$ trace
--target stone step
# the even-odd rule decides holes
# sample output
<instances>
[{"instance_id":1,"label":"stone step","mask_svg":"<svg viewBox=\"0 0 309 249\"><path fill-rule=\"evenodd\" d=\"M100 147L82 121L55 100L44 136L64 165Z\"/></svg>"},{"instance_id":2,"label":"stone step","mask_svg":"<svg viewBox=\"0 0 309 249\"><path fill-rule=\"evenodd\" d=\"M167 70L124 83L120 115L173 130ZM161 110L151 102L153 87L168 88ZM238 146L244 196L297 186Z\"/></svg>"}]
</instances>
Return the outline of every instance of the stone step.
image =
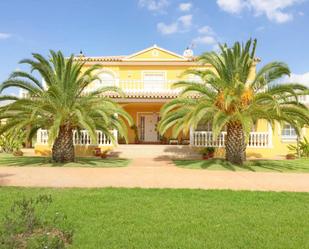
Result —
<instances>
[{"instance_id":1,"label":"stone step","mask_svg":"<svg viewBox=\"0 0 309 249\"><path fill-rule=\"evenodd\" d=\"M192 147L188 145L151 145L139 144L137 145L118 145L111 153L112 156L124 158L150 158L159 160L162 159L200 159L201 155Z\"/></svg>"}]
</instances>

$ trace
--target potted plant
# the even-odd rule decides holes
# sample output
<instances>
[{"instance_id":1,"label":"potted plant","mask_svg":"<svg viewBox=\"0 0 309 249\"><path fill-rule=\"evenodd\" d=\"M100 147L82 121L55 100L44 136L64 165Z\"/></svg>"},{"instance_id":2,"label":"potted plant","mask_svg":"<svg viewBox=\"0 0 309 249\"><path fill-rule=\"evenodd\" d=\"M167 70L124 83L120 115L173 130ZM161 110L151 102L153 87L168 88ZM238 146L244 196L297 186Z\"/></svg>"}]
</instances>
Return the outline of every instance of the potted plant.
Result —
<instances>
[{"instance_id":1,"label":"potted plant","mask_svg":"<svg viewBox=\"0 0 309 249\"><path fill-rule=\"evenodd\" d=\"M98 147L97 146L94 150L94 156L99 157L101 154L101 149Z\"/></svg>"},{"instance_id":2,"label":"potted plant","mask_svg":"<svg viewBox=\"0 0 309 249\"><path fill-rule=\"evenodd\" d=\"M131 129L133 129L135 136L135 144L139 144L140 143L139 139L138 128L135 124L131 126Z\"/></svg>"},{"instance_id":3,"label":"potted plant","mask_svg":"<svg viewBox=\"0 0 309 249\"><path fill-rule=\"evenodd\" d=\"M292 160L296 159L296 155L291 153L290 153L286 155L286 159L288 160Z\"/></svg>"},{"instance_id":4,"label":"potted plant","mask_svg":"<svg viewBox=\"0 0 309 249\"><path fill-rule=\"evenodd\" d=\"M213 158L215 153L215 148L213 147L207 147L208 151L208 154L209 158Z\"/></svg>"},{"instance_id":5,"label":"potted plant","mask_svg":"<svg viewBox=\"0 0 309 249\"><path fill-rule=\"evenodd\" d=\"M200 152L202 155L204 160L206 160L214 157L215 149L214 147L206 147L202 149L201 148Z\"/></svg>"},{"instance_id":6,"label":"potted plant","mask_svg":"<svg viewBox=\"0 0 309 249\"><path fill-rule=\"evenodd\" d=\"M104 150L106 151L102 151L100 157L103 159L107 158L109 150Z\"/></svg>"},{"instance_id":7,"label":"potted plant","mask_svg":"<svg viewBox=\"0 0 309 249\"><path fill-rule=\"evenodd\" d=\"M168 141L166 137L162 135L160 137L161 144L167 144L167 140Z\"/></svg>"}]
</instances>

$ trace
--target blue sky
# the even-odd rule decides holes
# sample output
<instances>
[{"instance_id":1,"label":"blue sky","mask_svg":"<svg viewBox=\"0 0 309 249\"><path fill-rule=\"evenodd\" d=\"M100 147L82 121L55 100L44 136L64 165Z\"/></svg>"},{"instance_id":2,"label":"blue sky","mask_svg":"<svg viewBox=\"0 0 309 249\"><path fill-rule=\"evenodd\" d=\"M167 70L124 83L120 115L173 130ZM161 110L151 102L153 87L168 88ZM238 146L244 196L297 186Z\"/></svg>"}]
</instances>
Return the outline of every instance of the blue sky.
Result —
<instances>
[{"instance_id":1,"label":"blue sky","mask_svg":"<svg viewBox=\"0 0 309 249\"><path fill-rule=\"evenodd\" d=\"M168 0L115 0L111 1L91 0L47 0L43 1L35 0L1 0L0 5L1 12L0 19L0 81L4 80L14 69L21 68L17 61L31 56L31 52L38 52L46 55L49 49L61 50L67 55L78 52L81 48L85 55L93 56L130 54L155 44L178 53L182 53L186 46L193 44L195 54L210 50L215 49L218 42L224 42L231 43L237 40L244 41L251 37L258 39L258 47L257 54L262 60L262 64L275 60L279 60L288 63L296 78L309 83L309 1L305 0L195 0L188 1Z\"/></svg>"}]
</instances>

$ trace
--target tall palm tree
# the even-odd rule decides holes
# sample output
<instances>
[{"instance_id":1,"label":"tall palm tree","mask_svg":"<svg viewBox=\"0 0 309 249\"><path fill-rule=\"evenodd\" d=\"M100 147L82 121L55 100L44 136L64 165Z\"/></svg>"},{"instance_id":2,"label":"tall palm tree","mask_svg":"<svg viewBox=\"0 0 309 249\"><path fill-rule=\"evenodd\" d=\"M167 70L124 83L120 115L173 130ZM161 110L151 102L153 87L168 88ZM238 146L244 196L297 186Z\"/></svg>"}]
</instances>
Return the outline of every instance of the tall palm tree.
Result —
<instances>
[{"instance_id":1,"label":"tall palm tree","mask_svg":"<svg viewBox=\"0 0 309 249\"><path fill-rule=\"evenodd\" d=\"M30 65L31 71L39 74L44 80L46 87L32 74L20 71L13 72L9 78L0 87L0 92L7 88L16 87L26 90L28 93L28 98L21 98L3 95L0 100L11 100L11 103L7 104L1 108L0 120L6 120L6 124L1 127L0 133L13 129L18 130L23 128L27 128L29 137L33 136L39 128L48 129L49 135L49 142L53 143L52 150L52 159L57 162L65 162L74 161L75 157L73 142L73 130L87 129L92 139L96 142L96 130L100 130L112 138L111 129L117 129L120 135L126 137L127 132L125 122L132 123L131 117L116 103L111 100L106 93L113 91L122 94L118 88L114 87L103 87L85 95L84 90L93 82L98 79L95 72L100 66L84 67L84 63L75 61L73 55L69 58L65 58L61 52L50 51L50 57L45 59L42 55L33 53L33 59L26 59L19 62Z\"/></svg>"},{"instance_id":2,"label":"tall palm tree","mask_svg":"<svg viewBox=\"0 0 309 249\"><path fill-rule=\"evenodd\" d=\"M304 93L306 89L303 85L295 84L274 84L272 83L285 75L290 75L290 70L286 64L279 62L273 62L264 66L255 74L255 67L256 59L255 55L256 45L256 41L249 40L244 46L237 41L231 48L225 44L220 46L220 52L206 52L199 57L198 61L202 66L206 66L206 70L189 70L185 73L195 75L201 78L202 83L182 81L174 84L174 87L183 89L180 96L164 105L161 111L162 118L159 126L159 130L163 135L169 128L173 128L174 136L183 131L188 131L190 127L196 128L199 123L204 122L211 122L215 138L225 128L227 133L225 146L226 150L226 159L231 162L241 165L246 159L246 144L249 133L253 126L259 119L266 120L273 126L275 121L286 122L297 128L300 124L309 123L308 110L305 106L298 102L298 96Z\"/></svg>"}]
</instances>

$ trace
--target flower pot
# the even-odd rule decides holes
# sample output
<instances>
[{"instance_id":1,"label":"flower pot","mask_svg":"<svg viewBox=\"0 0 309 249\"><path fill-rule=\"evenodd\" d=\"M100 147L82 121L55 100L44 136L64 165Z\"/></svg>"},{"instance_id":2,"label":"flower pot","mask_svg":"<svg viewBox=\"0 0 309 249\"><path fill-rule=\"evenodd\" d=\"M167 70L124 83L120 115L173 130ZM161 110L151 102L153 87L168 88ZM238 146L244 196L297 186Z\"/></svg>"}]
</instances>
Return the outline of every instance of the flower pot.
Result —
<instances>
[{"instance_id":1,"label":"flower pot","mask_svg":"<svg viewBox=\"0 0 309 249\"><path fill-rule=\"evenodd\" d=\"M101 149L99 148L95 148L94 151L94 155L97 157L101 156Z\"/></svg>"},{"instance_id":2,"label":"flower pot","mask_svg":"<svg viewBox=\"0 0 309 249\"><path fill-rule=\"evenodd\" d=\"M209 159L209 155L207 154L203 154L203 158L204 160L208 160Z\"/></svg>"},{"instance_id":3,"label":"flower pot","mask_svg":"<svg viewBox=\"0 0 309 249\"><path fill-rule=\"evenodd\" d=\"M213 158L214 156L214 152L209 152L208 155L209 158Z\"/></svg>"},{"instance_id":4,"label":"flower pot","mask_svg":"<svg viewBox=\"0 0 309 249\"><path fill-rule=\"evenodd\" d=\"M107 153L103 153L105 152L101 153L101 157L102 159L106 159L107 157Z\"/></svg>"},{"instance_id":5,"label":"flower pot","mask_svg":"<svg viewBox=\"0 0 309 249\"><path fill-rule=\"evenodd\" d=\"M286 157L287 160L292 160L296 159L296 156L293 154L287 154Z\"/></svg>"}]
</instances>

